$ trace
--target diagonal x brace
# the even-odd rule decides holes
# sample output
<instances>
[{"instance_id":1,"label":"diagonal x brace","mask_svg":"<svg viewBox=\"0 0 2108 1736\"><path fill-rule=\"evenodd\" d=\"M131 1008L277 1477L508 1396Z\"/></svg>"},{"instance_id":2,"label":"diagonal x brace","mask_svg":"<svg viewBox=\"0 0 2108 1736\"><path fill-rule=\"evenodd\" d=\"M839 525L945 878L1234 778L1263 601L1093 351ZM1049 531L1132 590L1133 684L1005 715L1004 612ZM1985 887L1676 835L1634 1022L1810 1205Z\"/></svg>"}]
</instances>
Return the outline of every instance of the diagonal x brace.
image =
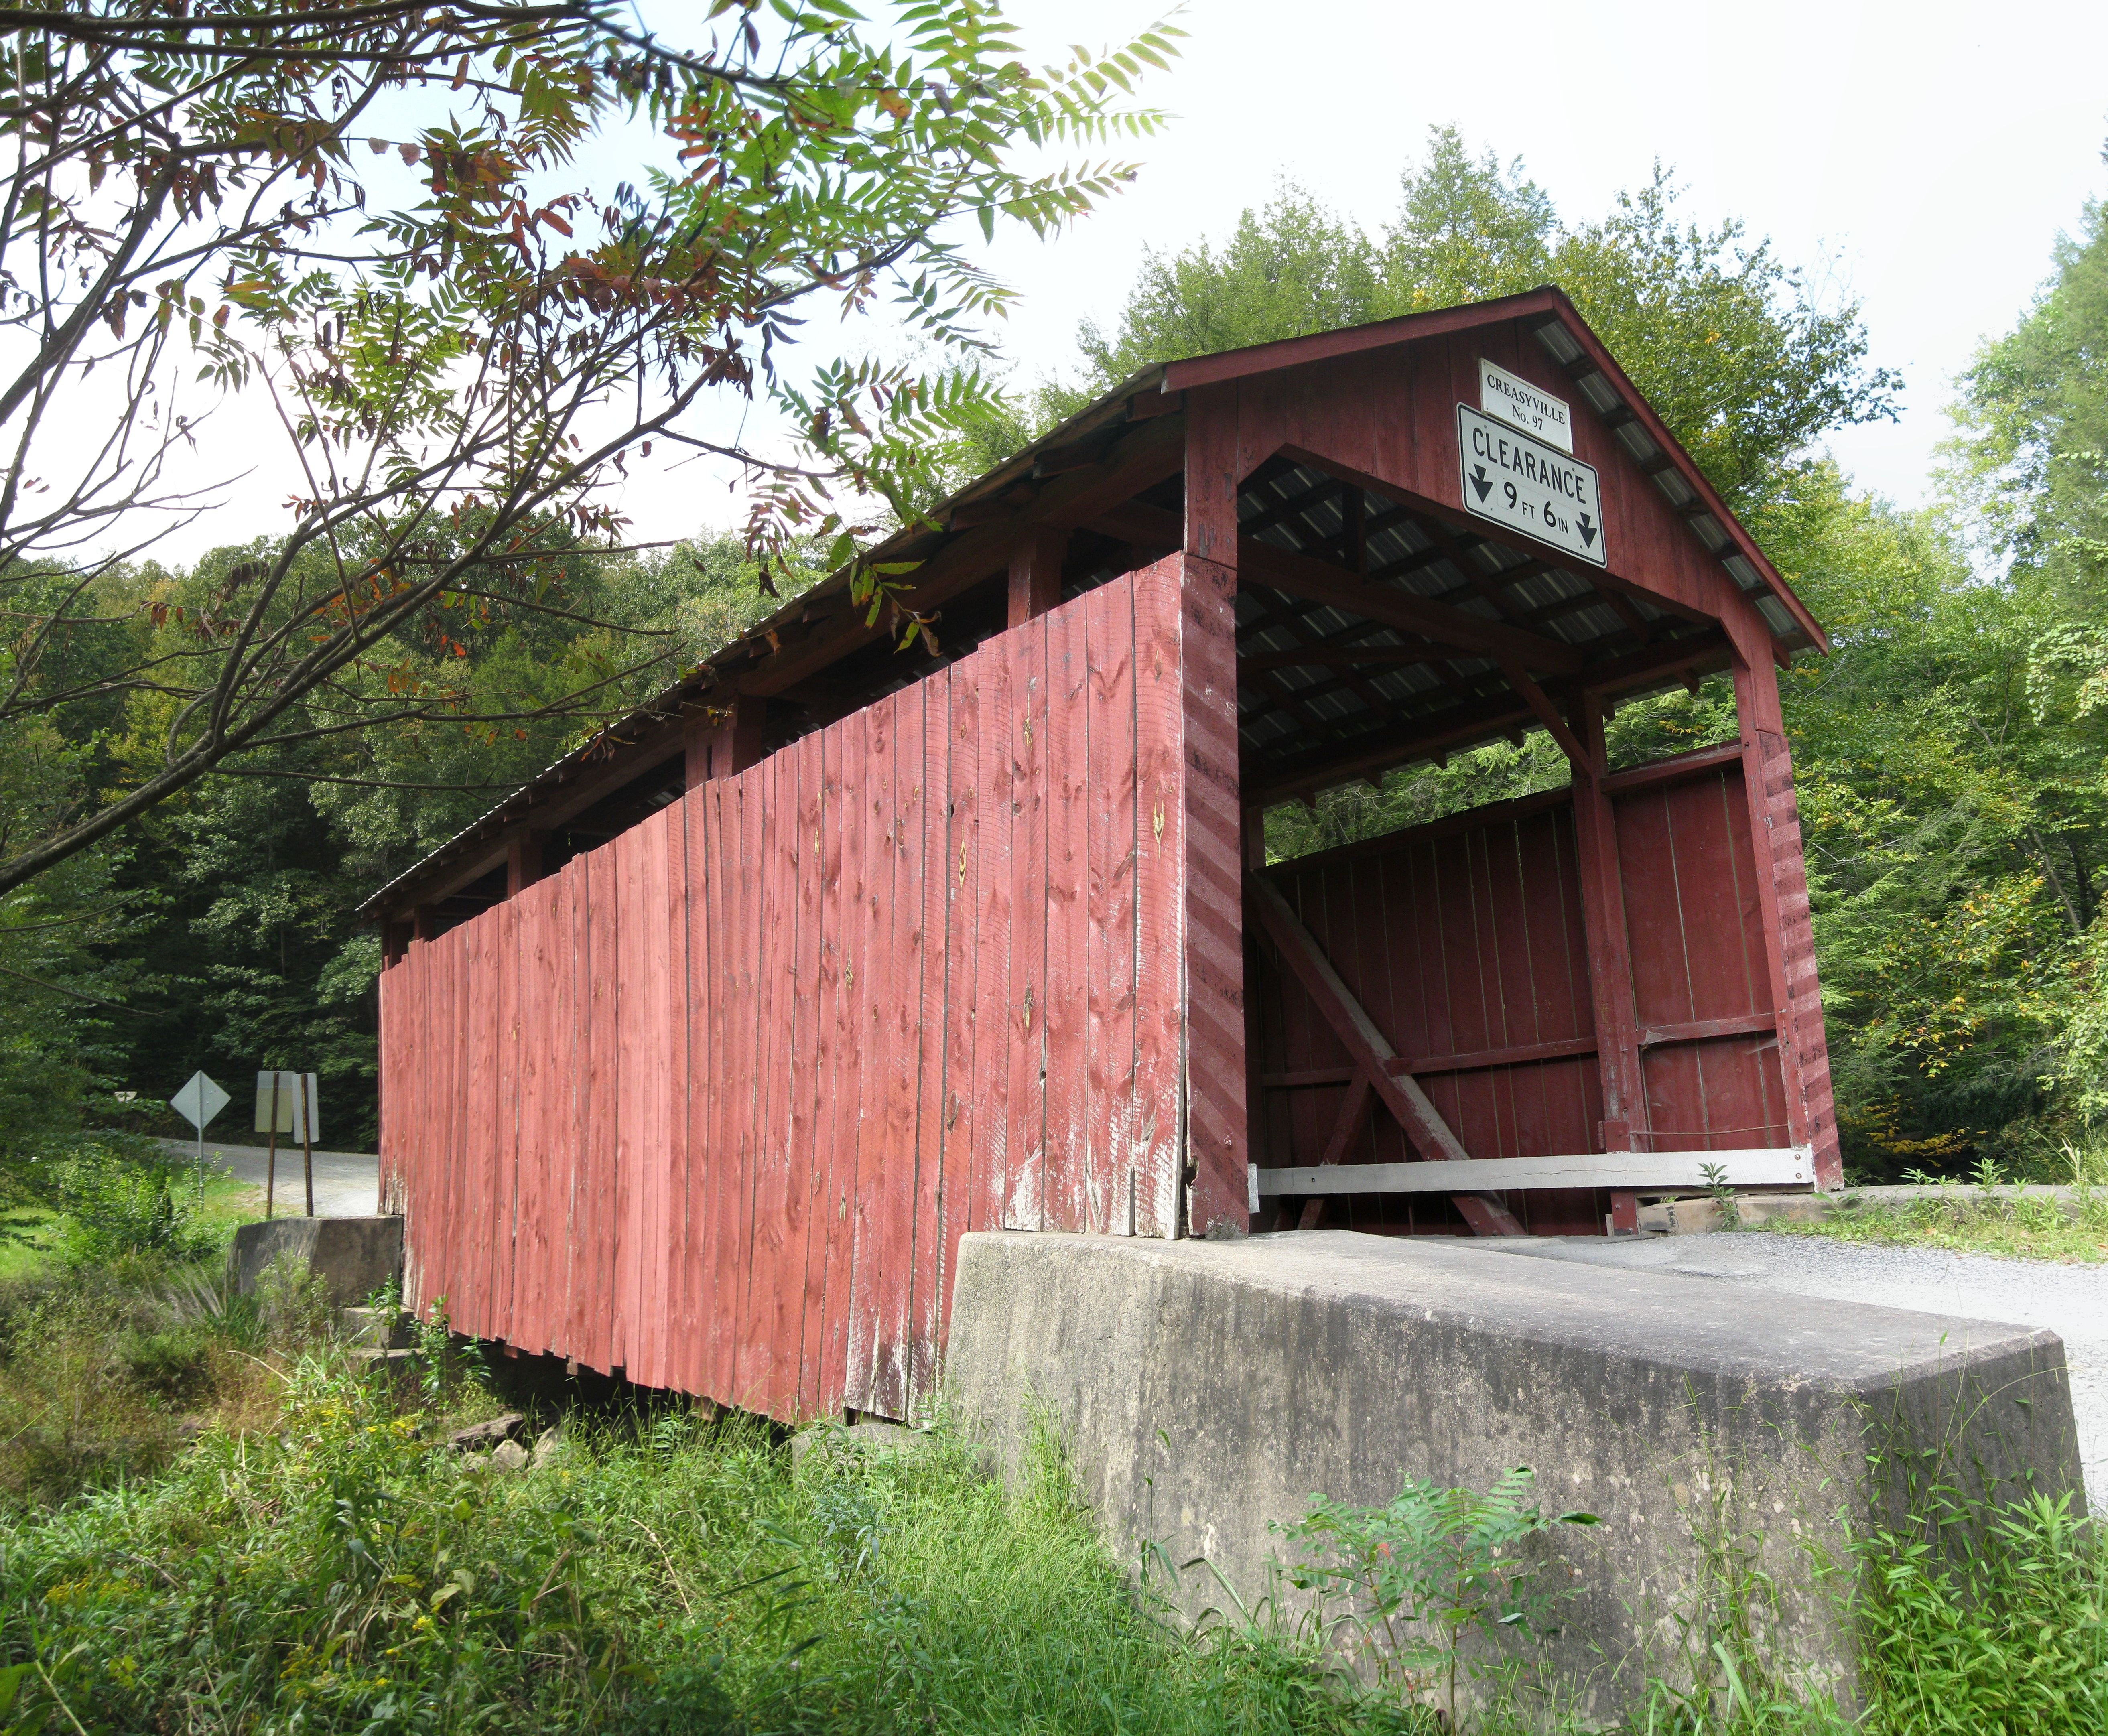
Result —
<instances>
[{"instance_id":1,"label":"diagonal x brace","mask_svg":"<svg viewBox=\"0 0 2108 1736\"><path fill-rule=\"evenodd\" d=\"M1396 1053L1276 887L1259 874L1246 874L1246 906L1348 1051L1351 1062L1401 1126L1415 1152L1422 1160L1469 1161L1471 1156L1410 1075L1394 1075L1390 1066ZM1455 1194L1450 1197L1476 1234L1522 1234L1521 1226L1502 1205L1484 1194Z\"/></svg>"}]
</instances>

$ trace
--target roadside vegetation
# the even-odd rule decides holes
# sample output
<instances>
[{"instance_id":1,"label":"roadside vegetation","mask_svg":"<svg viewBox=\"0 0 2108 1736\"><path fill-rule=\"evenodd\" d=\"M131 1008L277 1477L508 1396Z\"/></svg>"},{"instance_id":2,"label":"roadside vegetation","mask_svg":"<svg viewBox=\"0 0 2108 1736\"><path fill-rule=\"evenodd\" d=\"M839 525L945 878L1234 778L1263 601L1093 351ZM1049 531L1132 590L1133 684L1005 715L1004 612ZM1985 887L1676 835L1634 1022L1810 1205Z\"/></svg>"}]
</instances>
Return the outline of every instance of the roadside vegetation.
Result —
<instances>
[{"instance_id":1,"label":"roadside vegetation","mask_svg":"<svg viewBox=\"0 0 2108 1736\"><path fill-rule=\"evenodd\" d=\"M335 1333L327 1301L298 1269L274 1269L249 1297L227 1287L223 1233L149 1181L123 1211L104 1210L115 1187L77 1190L38 1269L0 1286L0 1385L10 1399L0 1460L0 1736L107 1731L1106 1732L1301 1733L1583 1729L1537 1663L1561 1600L1536 1548L1590 1515L1541 1512L1526 1474L1484 1492L1411 1485L1388 1507L1358 1510L1318 1498L1277 1545L1286 1569L1278 1603L1247 1608L1218 1585L1197 1626L1163 1595L1177 1562L1116 1559L1077 1501L1055 1429L1043 1428L1013 1486L993 1481L975 1446L940 1422L911 1450L857 1450L828 1425L796 1453L782 1430L632 1390L525 1400L532 1454L464 1451L452 1436L504 1408L492 1370L430 1319L408 1366L373 1372ZM1950 1731L2092 1732L2108 1728L2108 1559L2092 1525L2048 1503L1985 1515L1930 1481L1907 1526L1864 1536L1831 1577L1859 1620L1870 1736ZM1705 1596L1663 1630L1663 1653L1628 1728L1647 1732L1831 1732L1849 1727L1835 1703L1768 1644L1769 1589L1728 1539ZM1320 1627L1288 1585L1355 1594L1358 1617Z\"/></svg>"},{"instance_id":2,"label":"roadside vegetation","mask_svg":"<svg viewBox=\"0 0 2108 1736\"><path fill-rule=\"evenodd\" d=\"M2108 1145L2095 1139L2083 1146L2065 1143L2061 1154L2067 1167L2061 1182L2022 1181L1986 1159L1967 1180L1912 1170L1903 1178L1908 1193L1869 1193L1848 1188L1833 1208L1807 1221L1772 1220L1763 1226L1767 1230L1854 1243L1929 1247L2010 1258L2075 1264L2108 1262Z\"/></svg>"},{"instance_id":3,"label":"roadside vegetation","mask_svg":"<svg viewBox=\"0 0 2108 1736\"><path fill-rule=\"evenodd\" d=\"M1999 1185L1981 1186L1946 1179L1912 1197L1880 1199L1844 1197L1839 1208L1808 1223L1770 1223L1766 1229L1845 1242L1928 1247L2017 1259L2079 1264L2108 1262L2108 1192L2092 1188L2075 1189L2065 1198L2047 1192L2024 1193Z\"/></svg>"}]
</instances>

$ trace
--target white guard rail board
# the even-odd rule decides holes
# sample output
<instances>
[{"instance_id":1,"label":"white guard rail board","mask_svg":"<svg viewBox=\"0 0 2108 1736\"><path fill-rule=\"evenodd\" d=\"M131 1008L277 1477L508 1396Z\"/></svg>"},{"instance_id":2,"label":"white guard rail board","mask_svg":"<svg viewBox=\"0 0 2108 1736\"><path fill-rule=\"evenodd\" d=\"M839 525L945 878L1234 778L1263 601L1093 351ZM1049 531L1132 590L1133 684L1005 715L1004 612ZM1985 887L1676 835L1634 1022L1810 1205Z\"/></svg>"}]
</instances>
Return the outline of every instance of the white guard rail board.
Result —
<instances>
[{"instance_id":1,"label":"white guard rail board","mask_svg":"<svg viewBox=\"0 0 2108 1736\"><path fill-rule=\"evenodd\" d=\"M1814 1179L1811 1148L1799 1146L1705 1152L1587 1153L1579 1155L1252 1170L1256 1197L1404 1193L1500 1192L1526 1188L1601 1188L1623 1189L1704 1188L1712 1185L1811 1188Z\"/></svg>"}]
</instances>

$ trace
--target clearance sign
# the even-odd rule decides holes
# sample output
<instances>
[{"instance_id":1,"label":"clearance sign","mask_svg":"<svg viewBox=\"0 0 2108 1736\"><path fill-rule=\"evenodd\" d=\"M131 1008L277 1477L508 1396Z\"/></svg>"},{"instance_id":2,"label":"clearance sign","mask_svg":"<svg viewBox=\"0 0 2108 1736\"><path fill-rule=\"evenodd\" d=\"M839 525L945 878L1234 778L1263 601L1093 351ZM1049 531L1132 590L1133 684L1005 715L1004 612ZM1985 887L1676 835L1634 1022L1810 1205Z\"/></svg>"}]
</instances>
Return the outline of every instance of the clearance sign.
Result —
<instances>
[{"instance_id":1,"label":"clearance sign","mask_svg":"<svg viewBox=\"0 0 2108 1736\"><path fill-rule=\"evenodd\" d=\"M1595 468L1461 403L1457 406L1463 503L1470 512L1527 534L1589 565L1607 566L1597 477Z\"/></svg>"}]
</instances>

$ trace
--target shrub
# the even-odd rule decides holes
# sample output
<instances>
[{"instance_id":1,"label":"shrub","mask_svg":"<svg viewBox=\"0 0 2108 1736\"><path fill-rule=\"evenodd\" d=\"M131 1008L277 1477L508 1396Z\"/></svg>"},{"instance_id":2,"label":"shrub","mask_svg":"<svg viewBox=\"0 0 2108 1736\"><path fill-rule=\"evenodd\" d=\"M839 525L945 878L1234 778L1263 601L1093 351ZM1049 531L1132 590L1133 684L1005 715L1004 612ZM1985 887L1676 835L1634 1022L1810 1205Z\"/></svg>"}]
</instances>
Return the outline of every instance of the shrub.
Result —
<instances>
[{"instance_id":1,"label":"shrub","mask_svg":"<svg viewBox=\"0 0 2108 1736\"><path fill-rule=\"evenodd\" d=\"M216 1238L196 1225L193 1209L180 1193L180 1179L156 1145L120 1134L81 1139L43 1158L43 1179L49 1199L64 1216L61 1247L69 1264L78 1266L101 1264L128 1256L149 1254L179 1260L196 1258L213 1250Z\"/></svg>"}]
</instances>

